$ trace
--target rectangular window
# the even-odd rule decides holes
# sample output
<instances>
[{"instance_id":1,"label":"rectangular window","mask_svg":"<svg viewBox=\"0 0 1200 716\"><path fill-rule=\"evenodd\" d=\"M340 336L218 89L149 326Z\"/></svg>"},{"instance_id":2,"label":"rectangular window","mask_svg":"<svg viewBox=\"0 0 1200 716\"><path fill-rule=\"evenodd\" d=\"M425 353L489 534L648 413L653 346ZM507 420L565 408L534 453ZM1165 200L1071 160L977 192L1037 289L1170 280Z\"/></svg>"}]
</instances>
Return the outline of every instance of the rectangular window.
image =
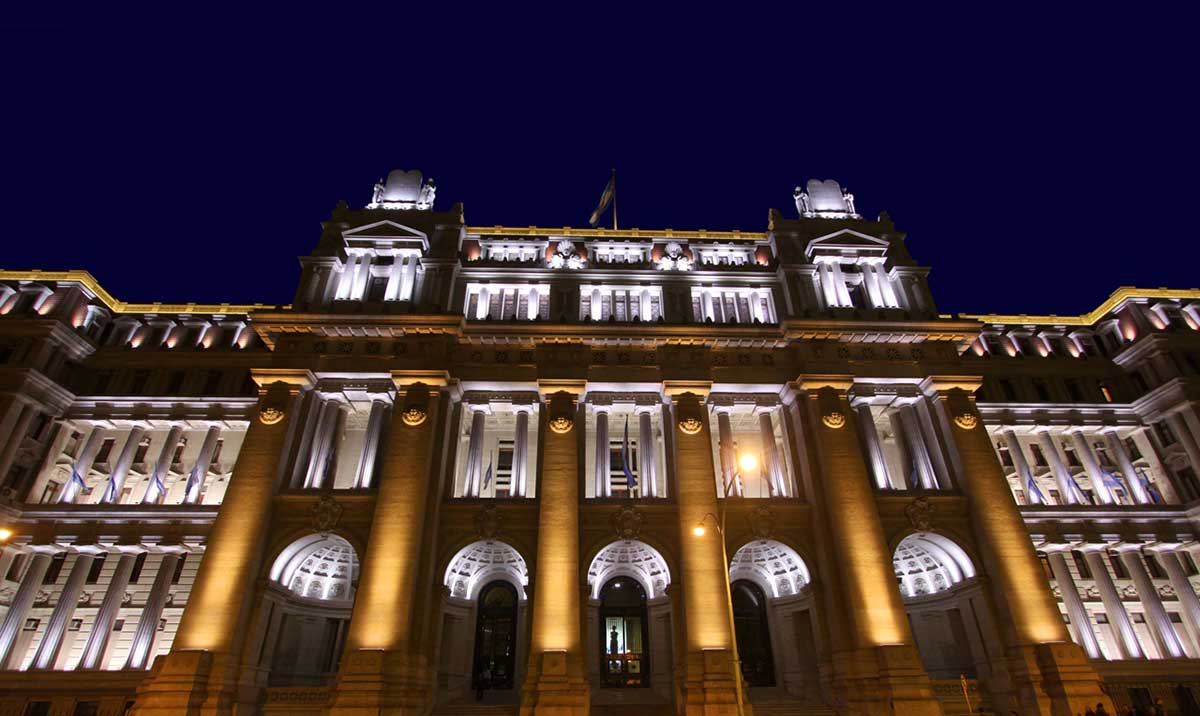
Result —
<instances>
[{"instance_id":1,"label":"rectangular window","mask_svg":"<svg viewBox=\"0 0 1200 716\"><path fill-rule=\"evenodd\" d=\"M1137 460L1142 459L1142 455L1135 439L1131 437L1127 437L1124 441L1125 448L1131 460Z\"/></svg>"},{"instance_id":2,"label":"rectangular window","mask_svg":"<svg viewBox=\"0 0 1200 716\"><path fill-rule=\"evenodd\" d=\"M1159 563L1156 555L1148 553L1144 555L1147 570L1152 578L1157 579L1167 579L1167 575Z\"/></svg>"},{"instance_id":3,"label":"rectangular window","mask_svg":"<svg viewBox=\"0 0 1200 716\"><path fill-rule=\"evenodd\" d=\"M172 584L178 584L182 576L188 555L186 554L181 554L179 559L176 564L172 579Z\"/></svg>"},{"instance_id":4,"label":"rectangular window","mask_svg":"<svg viewBox=\"0 0 1200 716\"><path fill-rule=\"evenodd\" d=\"M16 582L20 581L20 577L28 559L28 553L20 553L13 559L5 576L6 581Z\"/></svg>"},{"instance_id":5,"label":"rectangular window","mask_svg":"<svg viewBox=\"0 0 1200 716\"><path fill-rule=\"evenodd\" d=\"M1071 555L1075 564L1078 573L1081 579L1092 579L1092 574L1090 568L1080 552L1072 551Z\"/></svg>"},{"instance_id":6,"label":"rectangular window","mask_svg":"<svg viewBox=\"0 0 1200 716\"><path fill-rule=\"evenodd\" d=\"M96 584L98 581L103 570L107 556L107 552L96 555L90 567L86 580L86 584Z\"/></svg>"},{"instance_id":7,"label":"rectangular window","mask_svg":"<svg viewBox=\"0 0 1200 716\"><path fill-rule=\"evenodd\" d=\"M66 558L66 552L53 555L52 559L43 579L43 584L54 584L60 575Z\"/></svg>"},{"instance_id":8,"label":"rectangular window","mask_svg":"<svg viewBox=\"0 0 1200 716\"><path fill-rule=\"evenodd\" d=\"M103 464L107 463L116 441L115 438L104 438L101 447L95 456L94 463L99 464Z\"/></svg>"},{"instance_id":9,"label":"rectangular window","mask_svg":"<svg viewBox=\"0 0 1200 716\"><path fill-rule=\"evenodd\" d=\"M1128 579L1129 575L1125 565L1117 555L1111 553L1107 553L1108 560L1114 574L1119 579Z\"/></svg>"},{"instance_id":10,"label":"rectangular window","mask_svg":"<svg viewBox=\"0 0 1200 716\"><path fill-rule=\"evenodd\" d=\"M1034 464L1039 467L1046 467L1048 464L1044 453L1039 445L1030 443L1029 447L1034 459Z\"/></svg>"},{"instance_id":11,"label":"rectangular window","mask_svg":"<svg viewBox=\"0 0 1200 716\"><path fill-rule=\"evenodd\" d=\"M133 462L136 464L145 462L151 441L148 436L140 441L135 451Z\"/></svg>"},{"instance_id":12,"label":"rectangular window","mask_svg":"<svg viewBox=\"0 0 1200 716\"><path fill-rule=\"evenodd\" d=\"M137 555L130 577L130 583L134 584L138 583L147 558L147 552L142 552Z\"/></svg>"},{"instance_id":13,"label":"rectangular window","mask_svg":"<svg viewBox=\"0 0 1200 716\"><path fill-rule=\"evenodd\" d=\"M1070 467L1081 467L1079 460L1075 453L1074 447L1068 444L1063 444L1062 446L1067 462Z\"/></svg>"},{"instance_id":14,"label":"rectangular window","mask_svg":"<svg viewBox=\"0 0 1200 716\"><path fill-rule=\"evenodd\" d=\"M172 459L171 470L182 473L183 469L182 459L183 461L183 455L187 445L187 441L186 437L181 437L175 449Z\"/></svg>"}]
</instances>

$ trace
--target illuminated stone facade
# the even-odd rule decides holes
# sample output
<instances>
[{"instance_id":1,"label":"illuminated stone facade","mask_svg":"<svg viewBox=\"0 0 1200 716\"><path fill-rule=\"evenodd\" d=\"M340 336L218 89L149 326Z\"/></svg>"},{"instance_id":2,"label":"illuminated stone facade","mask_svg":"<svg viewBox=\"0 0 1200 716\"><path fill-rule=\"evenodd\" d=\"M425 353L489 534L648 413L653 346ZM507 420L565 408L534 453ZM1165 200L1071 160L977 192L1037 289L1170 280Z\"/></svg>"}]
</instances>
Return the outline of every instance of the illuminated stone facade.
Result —
<instances>
[{"instance_id":1,"label":"illuminated stone facade","mask_svg":"<svg viewBox=\"0 0 1200 716\"><path fill-rule=\"evenodd\" d=\"M393 172L364 209L336 208L302 268L294 303L283 306L125 304L83 272L0 272L0 525L9 530L0 561L0 714L192 714L647 713L743 713L960 714L968 709L1060 716L1162 696L1169 713L1183 712L1200 680L1200 551L1195 514L1200 485L1200 291L1122 289L1085 317L939 315L925 277L889 216L865 220L835 182L811 182L794 193L796 211L770 211L765 233L515 228L466 225L461 203L437 211L434 184L417 173Z\"/></svg>"}]
</instances>

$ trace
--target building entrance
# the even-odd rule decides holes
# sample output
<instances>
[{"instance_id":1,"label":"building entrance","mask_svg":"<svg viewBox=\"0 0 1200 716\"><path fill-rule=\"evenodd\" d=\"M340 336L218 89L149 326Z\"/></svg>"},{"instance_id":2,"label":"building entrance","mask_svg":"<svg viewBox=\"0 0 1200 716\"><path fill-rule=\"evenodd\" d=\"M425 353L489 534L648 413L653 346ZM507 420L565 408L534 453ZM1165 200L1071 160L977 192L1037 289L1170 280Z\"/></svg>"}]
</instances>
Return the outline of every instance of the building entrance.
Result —
<instances>
[{"instance_id":1,"label":"building entrance","mask_svg":"<svg viewBox=\"0 0 1200 716\"><path fill-rule=\"evenodd\" d=\"M479 593L472 679L474 689L495 690L511 690L514 684L516 640L517 606L518 597L515 588L507 582L498 580L487 584Z\"/></svg>"},{"instance_id":2,"label":"building entrance","mask_svg":"<svg viewBox=\"0 0 1200 716\"><path fill-rule=\"evenodd\" d=\"M602 632L601 645L601 684L607 687L644 687L649 685L649 646L648 641L646 595L644 590L637 580L624 577L618 577L607 582L601 590L600 623Z\"/></svg>"}]
</instances>

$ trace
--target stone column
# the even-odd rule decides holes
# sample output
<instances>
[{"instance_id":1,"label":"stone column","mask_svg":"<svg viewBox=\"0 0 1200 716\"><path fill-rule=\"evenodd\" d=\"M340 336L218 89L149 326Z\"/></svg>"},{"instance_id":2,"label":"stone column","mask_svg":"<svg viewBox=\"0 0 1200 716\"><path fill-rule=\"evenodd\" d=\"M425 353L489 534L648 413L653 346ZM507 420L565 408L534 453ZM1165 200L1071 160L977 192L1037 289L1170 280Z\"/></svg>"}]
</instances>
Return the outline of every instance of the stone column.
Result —
<instances>
[{"instance_id":1,"label":"stone column","mask_svg":"<svg viewBox=\"0 0 1200 716\"><path fill-rule=\"evenodd\" d=\"M1175 551L1179 547L1163 545L1156 550L1159 562L1167 573L1182 609L1182 620L1194 643L1193 649L1200 649L1200 600L1181 562L1181 556ZM1194 652L1188 655L1195 659L1199 655Z\"/></svg>"},{"instance_id":2,"label":"stone column","mask_svg":"<svg viewBox=\"0 0 1200 716\"><path fill-rule=\"evenodd\" d=\"M512 483L514 494L523 497L527 497L527 482L529 446L529 418L532 411L532 405L514 405L513 409L516 415L515 424Z\"/></svg>"},{"instance_id":3,"label":"stone column","mask_svg":"<svg viewBox=\"0 0 1200 716\"><path fill-rule=\"evenodd\" d=\"M1142 557L1140 544L1123 544L1116 547L1118 553L1134 584L1143 607L1144 614L1163 656L1169 658L1183 658L1185 654L1182 644L1170 620L1160 597L1148 572Z\"/></svg>"},{"instance_id":4,"label":"stone column","mask_svg":"<svg viewBox=\"0 0 1200 716\"><path fill-rule=\"evenodd\" d=\"M165 439L156 462L148 485L142 500L142 504L160 504L166 493L165 483L175 450L182 436L183 430L181 425L176 424L171 426Z\"/></svg>"},{"instance_id":5,"label":"stone column","mask_svg":"<svg viewBox=\"0 0 1200 716\"><path fill-rule=\"evenodd\" d=\"M0 625L0 669L14 669L19 667L19 662L23 654L15 653L14 647L25 620L41 586L52 559L52 552L40 550L30 554L30 562L13 597L3 621Z\"/></svg>"},{"instance_id":6,"label":"stone column","mask_svg":"<svg viewBox=\"0 0 1200 716\"><path fill-rule=\"evenodd\" d=\"M734 665L733 629L728 616L726 586L728 565L724 562L723 535L708 515L718 515L718 495L713 482L712 440L702 395L693 391L707 389L703 386L687 385L679 387L668 386L667 391L673 402L678 426L672 426L675 437L676 482L680 541L680 574L677 582L686 586L683 594L684 616L687 623L684 684L686 713L713 715L736 714L736 678L741 678ZM704 522L707 530L703 536L694 535L694 527ZM727 438L724 447L732 451L732 440ZM728 413L720 412L718 418L728 420Z\"/></svg>"},{"instance_id":7,"label":"stone column","mask_svg":"<svg viewBox=\"0 0 1200 716\"><path fill-rule=\"evenodd\" d=\"M129 552L119 553L119 560L104 595L78 665L77 669L102 669L106 665L101 662L106 650L113 626L120 609L136 560L136 554Z\"/></svg>"},{"instance_id":8,"label":"stone column","mask_svg":"<svg viewBox=\"0 0 1200 716\"><path fill-rule=\"evenodd\" d=\"M198 455L197 460L185 484L185 493L183 499L183 504L195 504L199 502L203 486L211 465L212 459L221 430L220 425L212 425L208 430Z\"/></svg>"},{"instance_id":9,"label":"stone column","mask_svg":"<svg viewBox=\"0 0 1200 716\"><path fill-rule=\"evenodd\" d=\"M400 279L405 259L404 255L397 253L393 253L391 266L389 270L387 283L385 288L384 301L395 301L400 299L398 297L400 289Z\"/></svg>"},{"instance_id":10,"label":"stone column","mask_svg":"<svg viewBox=\"0 0 1200 716\"><path fill-rule=\"evenodd\" d=\"M179 553L173 551L164 553L149 594L135 630L127 660L124 669L147 669L152 661L151 651L163 609L169 596L173 575L181 557Z\"/></svg>"},{"instance_id":11,"label":"stone column","mask_svg":"<svg viewBox=\"0 0 1200 716\"><path fill-rule=\"evenodd\" d=\"M299 412L301 391L312 387L314 377L306 370L266 369L251 372L259 387L259 407L246 432L226 494L210 532L204 554L170 653L166 656L162 666L138 686L136 716L173 716L197 709L214 713L230 709L254 710L258 704L244 701L255 697L237 691L238 667L268 538L273 497L277 490L278 467L289 425Z\"/></svg>"},{"instance_id":12,"label":"stone column","mask_svg":"<svg viewBox=\"0 0 1200 716\"><path fill-rule=\"evenodd\" d=\"M1022 447L1015 432L1012 428L1006 428L1001 431L1009 447L1009 453L1013 460L1022 489L1026 492L1030 504L1044 504L1044 500L1028 488L1029 483L1036 483Z\"/></svg>"},{"instance_id":13,"label":"stone column","mask_svg":"<svg viewBox=\"0 0 1200 716\"><path fill-rule=\"evenodd\" d=\"M1129 454L1120 437L1118 429L1114 427L1106 427L1103 431L1110 453L1114 456L1121 471L1127 489L1137 504L1151 504L1152 500L1139 479Z\"/></svg>"},{"instance_id":14,"label":"stone column","mask_svg":"<svg viewBox=\"0 0 1200 716\"><path fill-rule=\"evenodd\" d=\"M899 406L899 412L907 441L910 455L916 469L920 486L925 489L935 489L939 487L937 477L933 467L929 451L924 439L919 422L919 417L912 402L908 402Z\"/></svg>"},{"instance_id":15,"label":"stone column","mask_svg":"<svg viewBox=\"0 0 1200 716\"><path fill-rule=\"evenodd\" d=\"M414 287L418 258L417 256L407 256L403 262L403 271L401 277L401 284L398 299L402 301L411 301Z\"/></svg>"},{"instance_id":16,"label":"stone column","mask_svg":"<svg viewBox=\"0 0 1200 716\"><path fill-rule=\"evenodd\" d=\"M534 579L529 660L521 693L520 713L524 716L583 716L589 709L589 688L584 669L584 651L581 627L581 605L585 598L581 588L579 529L579 431L584 413L576 407L576 401L584 388L583 383L557 383L543 388L546 393L545 424L548 429L542 432L542 468L539 488L538 541Z\"/></svg>"},{"instance_id":17,"label":"stone column","mask_svg":"<svg viewBox=\"0 0 1200 716\"><path fill-rule=\"evenodd\" d=\"M485 424L487 413L487 405L464 405L465 409L471 412L471 422L464 482L464 497L475 497L479 496L484 468L483 463L483 457L485 434Z\"/></svg>"},{"instance_id":18,"label":"stone column","mask_svg":"<svg viewBox=\"0 0 1200 716\"><path fill-rule=\"evenodd\" d=\"M106 504L115 504L120 502L123 485L134 456L145 431L142 426L133 426L130 431L126 440L111 471L102 501Z\"/></svg>"},{"instance_id":19,"label":"stone column","mask_svg":"<svg viewBox=\"0 0 1200 716\"><path fill-rule=\"evenodd\" d=\"M892 484L882 447L869 401L859 398L853 403L858 416L858 425L867 449L866 454L875 486L879 489L884 490L892 489Z\"/></svg>"},{"instance_id":20,"label":"stone column","mask_svg":"<svg viewBox=\"0 0 1200 716\"><path fill-rule=\"evenodd\" d=\"M328 713L336 716L367 713L427 713L436 687L432 665L418 647L420 616L416 607L419 597L418 573L425 549L425 523L430 510L430 493L437 435L444 427L440 414L440 394L427 383L411 382L404 374L393 373L397 391L397 409L409 418L394 426L383 449L375 511L370 536L361 565L361 575L346 639L345 648Z\"/></svg>"},{"instance_id":21,"label":"stone column","mask_svg":"<svg viewBox=\"0 0 1200 716\"><path fill-rule=\"evenodd\" d=\"M608 422L608 416L611 406L592 404L595 420L594 469L595 497L611 497L610 454Z\"/></svg>"},{"instance_id":22,"label":"stone column","mask_svg":"<svg viewBox=\"0 0 1200 716\"><path fill-rule=\"evenodd\" d=\"M1069 432L1078 455L1090 479L1093 491L1102 504L1112 504L1116 502L1115 497L1105 483L1102 476L1102 469L1082 428L1074 427Z\"/></svg>"},{"instance_id":23,"label":"stone column","mask_svg":"<svg viewBox=\"0 0 1200 716\"><path fill-rule=\"evenodd\" d=\"M742 496L743 492L737 461L736 449L731 426L730 410L728 406L714 406L718 424L718 454L720 459L719 474L721 478L718 491L721 496L727 491L733 496Z\"/></svg>"},{"instance_id":24,"label":"stone column","mask_svg":"<svg viewBox=\"0 0 1200 716\"><path fill-rule=\"evenodd\" d=\"M1117 633L1119 641L1115 645L1121 653L1122 657L1138 659L1145 658L1131 620L1122 602L1106 563L1108 544L1087 544L1080 547L1102 599L1109 622Z\"/></svg>"},{"instance_id":25,"label":"stone column","mask_svg":"<svg viewBox=\"0 0 1200 716\"><path fill-rule=\"evenodd\" d=\"M1045 455L1052 469L1059 491L1060 504L1078 504L1079 499L1075 492L1073 478L1063 459L1058 443L1051 434L1051 428L1043 426L1038 428L1038 436Z\"/></svg>"},{"instance_id":26,"label":"stone column","mask_svg":"<svg viewBox=\"0 0 1200 716\"><path fill-rule=\"evenodd\" d=\"M658 490L656 468L655 443L652 422L652 412L656 406L637 406L637 411L639 423L638 441L639 457L639 473L644 495L651 497L658 497Z\"/></svg>"},{"instance_id":27,"label":"stone column","mask_svg":"<svg viewBox=\"0 0 1200 716\"><path fill-rule=\"evenodd\" d=\"M967 517L1000 624L1015 704L1009 707L1022 712L1078 713L1089 701L1092 706L1108 699L1100 689L1100 680L1081 649L1072 642L1050 588L987 431L974 404L973 394L981 382L978 378L932 377L928 381L951 418L953 439L962 463L962 488L967 498Z\"/></svg>"},{"instance_id":28,"label":"stone column","mask_svg":"<svg viewBox=\"0 0 1200 716\"><path fill-rule=\"evenodd\" d=\"M31 668L36 669L51 669L55 664L66 629L75 611L87 577L94 560L94 555L86 552L79 552L73 564L70 574L57 603L47 623L46 629L35 653Z\"/></svg>"},{"instance_id":29,"label":"stone column","mask_svg":"<svg viewBox=\"0 0 1200 716\"><path fill-rule=\"evenodd\" d=\"M835 286L830 265L827 261L818 261L817 264L818 275L826 305L826 307L840 307L840 303L837 290Z\"/></svg>"},{"instance_id":30,"label":"stone column","mask_svg":"<svg viewBox=\"0 0 1200 716\"><path fill-rule=\"evenodd\" d=\"M1075 627L1075 640L1085 651L1089 658L1096 659L1103 658L1090 618L1077 589L1066 561L1066 554L1070 552L1070 545L1045 545L1042 549L1047 554L1048 560L1070 617L1071 625Z\"/></svg>"},{"instance_id":31,"label":"stone column","mask_svg":"<svg viewBox=\"0 0 1200 716\"><path fill-rule=\"evenodd\" d=\"M772 414L776 408L772 407L758 408L759 416L760 438L763 445L765 462L764 469L770 477L771 497L786 497L787 493L782 462L775 436Z\"/></svg>"},{"instance_id":32,"label":"stone column","mask_svg":"<svg viewBox=\"0 0 1200 716\"><path fill-rule=\"evenodd\" d=\"M372 401L364 438L364 442L356 472L355 487L362 488L367 488L371 486L377 459L379 445L387 412L389 406L387 401L377 398Z\"/></svg>"},{"instance_id":33,"label":"stone column","mask_svg":"<svg viewBox=\"0 0 1200 716\"><path fill-rule=\"evenodd\" d=\"M317 488L321 483L331 447L332 438L339 410L339 406L336 400L325 398L320 403L320 408L311 443L303 486L306 489Z\"/></svg>"},{"instance_id":34,"label":"stone column","mask_svg":"<svg viewBox=\"0 0 1200 716\"><path fill-rule=\"evenodd\" d=\"M20 407L21 411L12 429L6 434L7 441L0 451L0 485L4 484L7 479L9 471L20 447L27 436L30 425L33 419L40 411L33 405L24 405Z\"/></svg>"},{"instance_id":35,"label":"stone column","mask_svg":"<svg viewBox=\"0 0 1200 716\"><path fill-rule=\"evenodd\" d=\"M833 626L832 680L839 697L847 702L847 711L875 716L895 714L940 714L940 709L932 690L932 685L923 668L896 583L891 551L886 539L847 393L852 386L851 376L802 376L798 387L804 392L802 409L815 434L802 436L814 453L813 501L825 520L831 560L838 570L827 578L836 580L841 603L829 605L839 613L829 620Z\"/></svg>"},{"instance_id":36,"label":"stone column","mask_svg":"<svg viewBox=\"0 0 1200 716\"><path fill-rule=\"evenodd\" d=\"M1184 418L1178 411L1169 415L1166 419L1170 428L1184 448L1195 474L1200 478L1200 446L1193 437Z\"/></svg>"},{"instance_id":37,"label":"stone column","mask_svg":"<svg viewBox=\"0 0 1200 716\"><path fill-rule=\"evenodd\" d=\"M72 469L72 476L67 484L63 488L60 499L60 503L73 503L85 482L101 446L104 433L103 429L97 426L90 432L79 452Z\"/></svg>"}]
</instances>

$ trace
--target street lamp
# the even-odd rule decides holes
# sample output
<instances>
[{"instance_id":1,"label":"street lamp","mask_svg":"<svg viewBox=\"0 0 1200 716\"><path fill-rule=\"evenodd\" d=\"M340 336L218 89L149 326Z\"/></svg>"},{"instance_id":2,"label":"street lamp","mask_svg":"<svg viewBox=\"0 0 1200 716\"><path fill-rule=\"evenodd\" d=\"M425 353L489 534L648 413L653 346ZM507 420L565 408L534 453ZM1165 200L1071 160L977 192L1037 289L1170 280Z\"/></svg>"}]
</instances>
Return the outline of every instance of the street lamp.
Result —
<instances>
[{"instance_id":1,"label":"street lamp","mask_svg":"<svg viewBox=\"0 0 1200 716\"><path fill-rule=\"evenodd\" d=\"M0 544L7 542L13 535L12 530L6 527L0 527Z\"/></svg>"},{"instance_id":2,"label":"street lamp","mask_svg":"<svg viewBox=\"0 0 1200 716\"><path fill-rule=\"evenodd\" d=\"M744 716L744 701L741 664L737 643L736 629L732 604L732 592L729 571L730 566L725 538L727 519L727 502L742 472L754 471L758 466L758 459L751 453L743 453L736 461L734 472L723 486L723 497L718 506L718 516L710 512L705 514L692 530L694 536L703 537L706 533L705 522L711 517L720 539L727 612L731 632L733 665L737 711L740 716Z\"/></svg>"}]
</instances>

